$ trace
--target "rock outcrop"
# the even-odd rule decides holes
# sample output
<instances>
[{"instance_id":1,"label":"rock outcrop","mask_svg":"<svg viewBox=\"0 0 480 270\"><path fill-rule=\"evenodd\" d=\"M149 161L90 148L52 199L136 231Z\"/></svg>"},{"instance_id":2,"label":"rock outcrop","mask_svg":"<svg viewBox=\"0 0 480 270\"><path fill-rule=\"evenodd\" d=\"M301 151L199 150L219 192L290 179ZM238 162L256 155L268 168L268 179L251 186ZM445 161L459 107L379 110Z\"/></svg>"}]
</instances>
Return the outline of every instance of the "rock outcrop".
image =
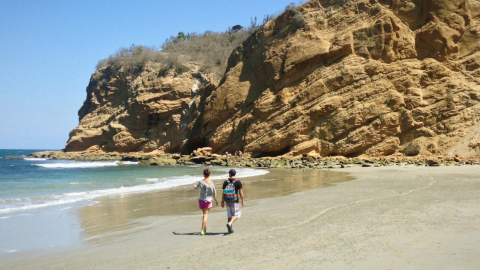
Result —
<instances>
[{"instance_id":1,"label":"rock outcrop","mask_svg":"<svg viewBox=\"0 0 480 270\"><path fill-rule=\"evenodd\" d=\"M92 76L87 89L87 98L79 112L80 125L71 131L69 140L66 145L66 151L135 152L156 152L163 153L180 152L187 138L186 130L188 126L198 114L198 107L203 96L208 96L214 86L210 81L210 77L197 71L198 67L194 65L190 65L190 71L184 72L179 72L173 69L166 72L160 64L148 64L141 71L134 70L123 67L107 67L96 71Z\"/></svg>"},{"instance_id":2,"label":"rock outcrop","mask_svg":"<svg viewBox=\"0 0 480 270\"><path fill-rule=\"evenodd\" d=\"M430 1L426 0L408 1L333 1L319 0L306 3L292 11L287 11L274 20L269 22L233 52L229 60L228 70L221 84L207 100L203 121L203 134L215 153L233 149L243 149L254 156L264 156L311 153L323 156L334 155L386 155L401 151L407 154L436 154L444 152L458 143L461 138L478 129L480 82L478 78L480 71L479 1ZM301 12L305 24L300 28L295 24L296 12ZM408 151L415 144L418 151L414 153Z\"/></svg>"},{"instance_id":3,"label":"rock outcrop","mask_svg":"<svg viewBox=\"0 0 480 270\"><path fill-rule=\"evenodd\" d=\"M476 0L355 0L313 0L297 7L292 7L260 28L231 53L226 73L217 87L206 76L194 71L176 75L172 70L167 77L158 77L158 67L148 66L139 74L123 69L106 68L95 72L87 89L87 100L79 112L80 125L71 132L66 151L114 151L118 152L149 151L190 153L197 148L210 147L212 153L232 152L239 149L253 157L308 154L312 156L342 155L347 156L382 156L397 153L408 155L437 155L442 154L479 155L480 141L476 136L480 128L480 2ZM202 84L201 89L195 92L197 84Z\"/></svg>"}]
</instances>

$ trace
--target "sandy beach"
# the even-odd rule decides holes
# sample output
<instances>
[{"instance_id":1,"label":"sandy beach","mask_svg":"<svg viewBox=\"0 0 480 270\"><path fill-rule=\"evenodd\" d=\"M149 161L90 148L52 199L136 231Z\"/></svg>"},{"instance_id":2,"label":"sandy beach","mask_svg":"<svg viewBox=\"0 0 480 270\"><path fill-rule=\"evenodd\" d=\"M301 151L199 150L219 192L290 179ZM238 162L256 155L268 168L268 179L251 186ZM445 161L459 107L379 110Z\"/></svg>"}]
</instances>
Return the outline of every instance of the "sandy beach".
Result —
<instances>
[{"instance_id":1,"label":"sandy beach","mask_svg":"<svg viewBox=\"0 0 480 270\"><path fill-rule=\"evenodd\" d=\"M208 236L198 236L201 216L199 211L179 210L178 214L158 215L147 215L135 219L136 225L89 236L85 244L74 248L52 252L34 252L14 254L0 258L0 269L220 269L224 267L242 269L478 269L480 265L480 197L477 193L480 189L480 166L448 167L436 167L393 166L376 168L352 168L337 170L352 176L355 180L341 182L322 188L313 187L280 197L266 198L250 197L242 211L242 217L234 226L235 234L226 234L226 213L217 207L208 218ZM307 170L299 173L309 175Z\"/></svg>"}]
</instances>

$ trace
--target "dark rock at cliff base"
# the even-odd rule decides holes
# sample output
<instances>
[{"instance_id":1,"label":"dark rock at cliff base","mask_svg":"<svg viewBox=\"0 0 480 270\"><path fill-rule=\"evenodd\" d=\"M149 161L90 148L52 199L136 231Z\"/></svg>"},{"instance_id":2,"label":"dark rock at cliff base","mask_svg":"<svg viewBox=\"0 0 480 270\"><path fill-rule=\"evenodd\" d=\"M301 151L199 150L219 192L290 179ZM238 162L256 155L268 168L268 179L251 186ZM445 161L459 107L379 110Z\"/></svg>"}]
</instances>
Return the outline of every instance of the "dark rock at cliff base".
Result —
<instances>
[{"instance_id":1,"label":"dark rock at cliff base","mask_svg":"<svg viewBox=\"0 0 480 270\"><path fill-rule=\"evenodd\" d=\"M442 164L437 160L427 160L426 163L427 166L439 166Z\"/></svg>"},{"instance_id":2,"label":"dark rock at cliff base","mask_svg":"<svg viewBox=\"0 0 480 270\"><path fill-rule=\"evenodd\" d=\"M169 158L148 158L150 159L141 160L138 164L142 166L172 166L177 164L177 162L175 159Z\"/></svg>"},{"instance_id":3,"label":"dark rock at cliff base","mask_svg":"<svg viewBox=\"0 0 480 270\"><path fill-rule=\"evenodd\" d=\"M208 157L202 156L198 156L190 158L190 161L195 163L196 164L201 164L206 162L207 158Z\"/></svg>"}]
</instances>

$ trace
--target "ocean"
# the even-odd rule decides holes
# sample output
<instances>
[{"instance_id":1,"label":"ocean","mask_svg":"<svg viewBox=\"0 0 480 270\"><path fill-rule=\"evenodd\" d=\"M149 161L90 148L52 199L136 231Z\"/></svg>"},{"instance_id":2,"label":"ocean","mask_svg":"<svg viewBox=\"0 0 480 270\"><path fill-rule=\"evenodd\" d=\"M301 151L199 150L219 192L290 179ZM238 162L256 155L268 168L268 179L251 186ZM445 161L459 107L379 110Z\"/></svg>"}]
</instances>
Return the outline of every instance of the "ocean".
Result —
<instances>
[{"instance_id":1,"label":"ocean","mask_svg":"<svg viewBox=\"0 0 480 270\"><path fill-rule=\"evenodd\" d=\"M203 179L202 172L204 167L198 166L172 167L142 167L133 162L126 163L130 166L118 166L116 161L108 162L86 162L59 160L52 160L28 158L16 159L5 159L4 156L14 156L27 155L38 150L0 150L0 215L0 219L4 218L9 215L42 211L46 208L52 209L69 207L79 204L83 205L95 203L95 198L103 196L118 194L138 193L164 189L190 184ZM224 167L212 167L211 179L226 179L228 169ZM242 177L256 176L269 173L265 170L243 169L237 169Z\"/></svg>"},{"instance_id":2,"label":"ocean","mask_svg":"<svg viewBox=\"0 0 480 270\"><path fill-rule=\"evenodd\" d=\"M6 159L5 156L17 156L26 155L40 150L0 150L0 255L9 253L54 246L64 245L80 237L81 232L86 230L84 225L99 217L91 215L86 219L80 215L85 208L99 203L102 198L121 198L135 194L158 192L194 183L202 179L203 166L155 167L142 167L131 161L127 166L118 166L117 162L88 162L24 158ZM237 175L242 178L269 174L267 170L237 168ZM217 180L227 179L228 167L210 167L212 174L210 179ZM196 193L188 194L191 198L196 197ZM142 210L142 205L134 211ZM106 210L102 215L112 212Z\"/></svg>"}]
</instances>

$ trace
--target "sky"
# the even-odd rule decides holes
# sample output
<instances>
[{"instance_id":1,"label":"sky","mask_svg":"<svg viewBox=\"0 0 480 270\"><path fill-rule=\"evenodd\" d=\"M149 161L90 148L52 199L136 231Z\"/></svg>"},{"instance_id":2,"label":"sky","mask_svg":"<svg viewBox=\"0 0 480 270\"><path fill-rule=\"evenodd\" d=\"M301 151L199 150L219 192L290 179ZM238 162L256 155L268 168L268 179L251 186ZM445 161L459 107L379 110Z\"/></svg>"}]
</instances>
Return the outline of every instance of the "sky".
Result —
<instances>
[{"instance_id":1,"label":"sky","mask_svg":"<svg viewBox=\"0 0 480 270\"><path fill-rule=\"evenodd\" d=\"M187 33L210 31L225 31L229 26L238 25L249 26L251 18L256 16L261 23L264 15L281 12L292 0L202 0L147 1L105 0L100 1L80 0L67 1L63 0L1 0L0 5L0 149L63 149L68 139L69 132L78 125L78 117L77 113L86 97L86 87L98 61L108 57L122 47L127 47L133 44L159 47L169 36L175 36L181 31Z\"/></svg>"}]
</instances>

